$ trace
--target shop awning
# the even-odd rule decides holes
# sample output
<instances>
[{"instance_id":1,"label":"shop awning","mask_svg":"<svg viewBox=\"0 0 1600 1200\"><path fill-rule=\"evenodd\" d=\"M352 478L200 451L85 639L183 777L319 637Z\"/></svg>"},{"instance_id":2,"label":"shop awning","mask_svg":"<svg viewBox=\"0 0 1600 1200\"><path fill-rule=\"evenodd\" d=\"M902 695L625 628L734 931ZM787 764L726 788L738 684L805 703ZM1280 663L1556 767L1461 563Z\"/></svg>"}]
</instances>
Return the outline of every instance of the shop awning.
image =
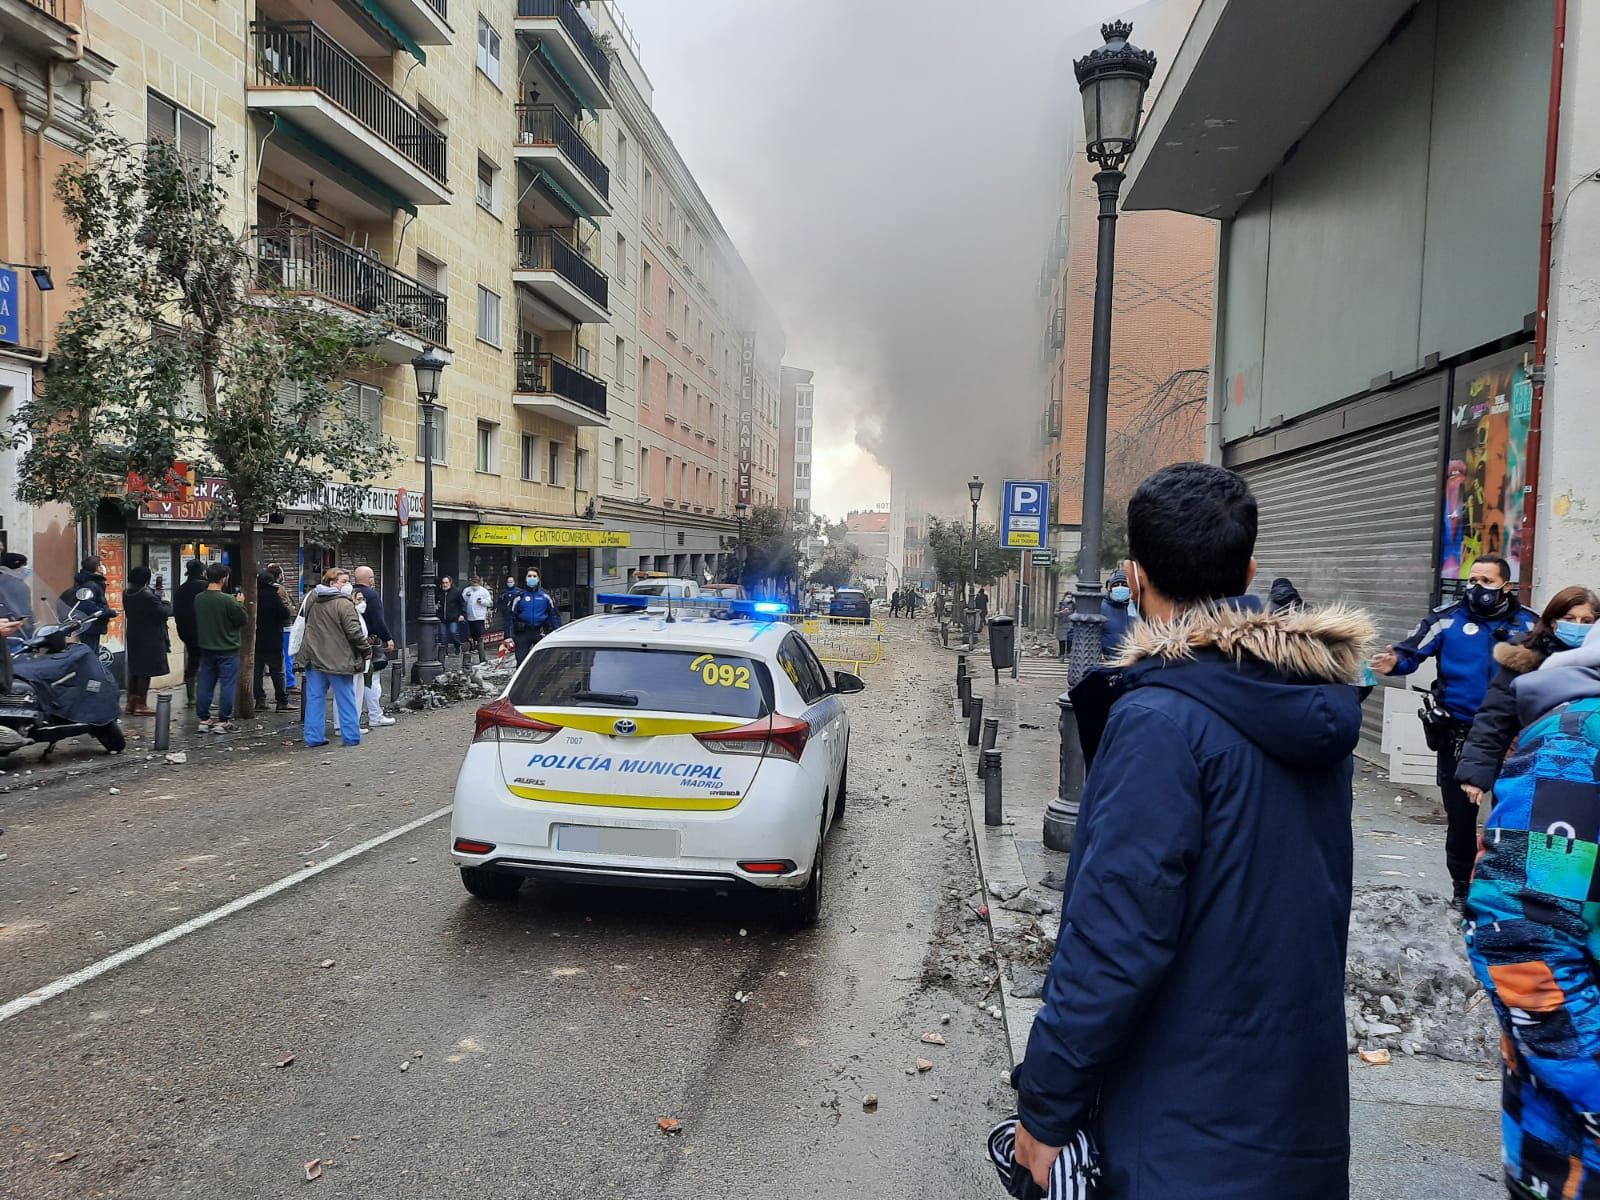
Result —
<instances>
[{"instance_id":1,"label":"shop awning","mask_svg":"<svg viewBox=\"0 0 1600 1200\"><path fill-rule=\"evenodd\" d=\"M597 232L601 229L597 220L557 181L546 172L539 171L534 174L533 183L542 186L577 217L586 220Z\"/></svg>"},{"instance_id":2,"label":"shop awning","mask_svg":"<svg viewBox=\"0 0 1600 1200\"><path fill-rule=\"evenodd\" d=\"M356 0L359 5L395 42L420 63L426 64L426 53L416 41L394 19L377 0Z\"/></svg>"},{"instance_id":3,"label":"shop awning","mask_svg":"<svg viewBox=\"0 0 1600 1200\"><path fill-rule=\"evenodd\" d=\"M415 205L375 176L340 152L313 135L279 115L273 114L273 136L281 136L296 143L302 148L348 179L394 207L414 216L418 215Z\"/></svg>"},{"instance_id":4,"label":"shop awning","mask_svg":"<svg viewBox=\"0 0 1600 1200\"><path fill-rule=\"evenodd\" d=\"M549 70L565 87L579 105L587 111L592 118L597 118L597 113L587 99L585 93L560 64L546 49L542 39L535 43L535 51Z\"/></svg>"}]
</instances>

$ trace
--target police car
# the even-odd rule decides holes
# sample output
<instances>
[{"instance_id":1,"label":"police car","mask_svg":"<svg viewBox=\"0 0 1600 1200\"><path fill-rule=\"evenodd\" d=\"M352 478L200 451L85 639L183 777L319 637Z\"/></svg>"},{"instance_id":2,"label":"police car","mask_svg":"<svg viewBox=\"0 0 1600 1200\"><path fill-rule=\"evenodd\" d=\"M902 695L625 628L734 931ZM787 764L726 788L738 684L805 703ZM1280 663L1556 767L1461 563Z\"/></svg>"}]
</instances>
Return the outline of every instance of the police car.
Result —
<instances>
[{"instance_id":1,"label":"police car","mask_svg":"<svg viewBox=\"0 0 1600 1200\"><path fill-rule=\"evenodd\" d=\"M458 774L451 827L452 855L468 891L485 900L509 900L527 877L668 888L759 889L779 893L797 924L813 924L820 912L826 833L846 805L850 724L840 697L864 689L859 676L826 670L800 633L773 615L783 606L756 601L690 600L663 606L658 598L609 594L596 600L617 610L565 625L539 642L500 697L477 712L475 735Z\"/></svg>"}]
</instances>

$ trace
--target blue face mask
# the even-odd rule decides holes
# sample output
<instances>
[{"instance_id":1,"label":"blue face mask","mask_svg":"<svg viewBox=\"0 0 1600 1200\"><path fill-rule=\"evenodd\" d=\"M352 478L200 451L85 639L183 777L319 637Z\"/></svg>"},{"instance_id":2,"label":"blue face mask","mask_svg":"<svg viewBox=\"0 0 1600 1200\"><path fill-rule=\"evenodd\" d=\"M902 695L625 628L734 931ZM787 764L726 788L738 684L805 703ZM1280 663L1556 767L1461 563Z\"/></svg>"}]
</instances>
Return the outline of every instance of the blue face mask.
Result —
<instances>
[{"instance_id":1,"label":"blue face mask","mask_svg":"<svg viewBox=\"0 0 1600 1200\"><path fill-rule=\"evenodd\" d=\"M1568 647L1577 648L1581 646L1592 629L1593 625L1567 620L1560 620L1556 622L1554 631L1556 638Z\"/></svg>"},{"instance_id":2,"label":"blue face mask","mask_svg":"<svg viewBox=\"0 0 1600 1200\"><path fill-rule=\"evenodd\" d=\"M1112 602L1122 604L1128 603L1131 598L1131 590L1128 586L1122 585L1118 585L1110 588L1109 597Z\"/></svg>"}]
</instances>

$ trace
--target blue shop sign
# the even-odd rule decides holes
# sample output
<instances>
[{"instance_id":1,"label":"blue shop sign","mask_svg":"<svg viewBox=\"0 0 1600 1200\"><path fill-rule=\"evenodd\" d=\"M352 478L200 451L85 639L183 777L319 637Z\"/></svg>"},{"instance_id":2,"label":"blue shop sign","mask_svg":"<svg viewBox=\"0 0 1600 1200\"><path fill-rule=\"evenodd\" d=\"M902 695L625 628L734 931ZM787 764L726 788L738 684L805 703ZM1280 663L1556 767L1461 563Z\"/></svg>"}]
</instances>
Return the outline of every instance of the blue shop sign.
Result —
<instances>
[{"instance_id":1,"label":"blue shop sign","mask_svg":"<svg viewBox=\"0 0 1600 1200\"><path fill-rule=\"evenodd\" d=\"M19 274L15 269L0 268L0 343L20 344L19 290Z\"/></svg>"}]
</instances>

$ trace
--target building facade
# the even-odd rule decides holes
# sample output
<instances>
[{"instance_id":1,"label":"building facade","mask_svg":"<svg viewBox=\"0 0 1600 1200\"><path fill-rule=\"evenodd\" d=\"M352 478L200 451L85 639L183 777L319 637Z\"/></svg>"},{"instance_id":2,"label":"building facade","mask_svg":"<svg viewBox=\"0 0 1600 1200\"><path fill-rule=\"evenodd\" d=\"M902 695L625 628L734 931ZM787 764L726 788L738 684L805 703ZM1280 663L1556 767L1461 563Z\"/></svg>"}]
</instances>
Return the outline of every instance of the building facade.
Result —
<instances>
[{"instance_id":1,"label":"building facade","mask_svg":"<svg viewBox=\"0 0 1600 1200\"><path fill-rule=\"evenodd\" d=\"M808 518L812 510L811 480L814 419L814 371L785 365L780 373L779 461L778 473L779 507Z\"/></svg>"},{"instance_id":2,"label":"building facade","mask_svg":"<svg viewBox=\"0 0 1600 1200\"><path fill-rule=\"evenodd\" d=\"M1261 502L1260 579L1288 574L1310 600L1358 602L1376 616L1383 639L1398 639L1431 604L1454 597L1477 554L1504 555L1533 599L1592 576L1599 559L1592 515L1600 502L1590 395L1600 357L1587 330L1600 249L1600 210L1590 162L1600 110L1600 25L1594 12L1550 0L1457 3L1405 0L1371 6L1360 20L1332 2L1289 16L1269 4L1206 0L1156 102L1130 171L1129 206L1201 214L1218 222L1221 279L1214 348L1213 457L1247 477ZM1478 186L1487 167L1496 185Z\"/></svg>"}]
</instances>

